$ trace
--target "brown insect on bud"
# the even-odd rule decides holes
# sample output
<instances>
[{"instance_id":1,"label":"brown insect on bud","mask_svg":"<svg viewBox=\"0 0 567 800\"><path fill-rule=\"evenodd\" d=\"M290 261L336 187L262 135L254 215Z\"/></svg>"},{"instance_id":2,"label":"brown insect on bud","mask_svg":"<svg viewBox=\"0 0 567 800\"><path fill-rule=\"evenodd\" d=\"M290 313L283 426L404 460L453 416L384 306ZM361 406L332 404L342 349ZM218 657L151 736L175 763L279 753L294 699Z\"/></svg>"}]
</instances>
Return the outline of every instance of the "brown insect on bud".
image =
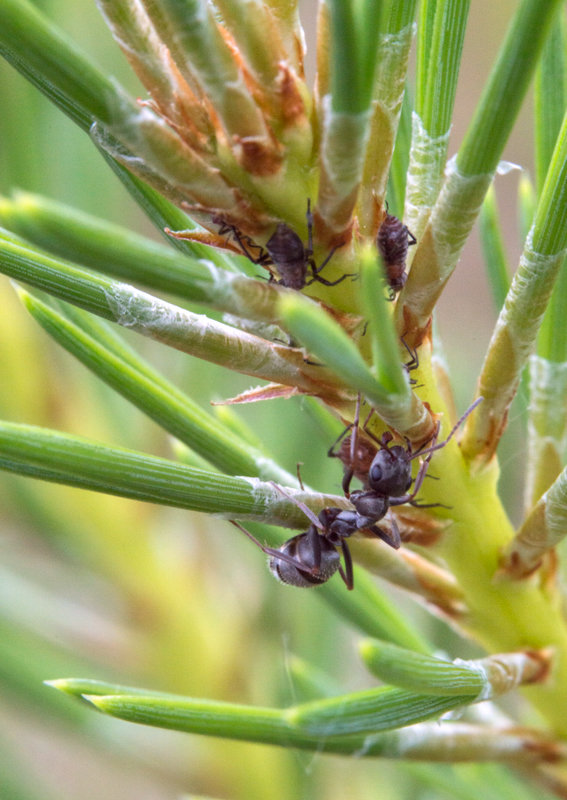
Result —
<instances>
[{"instance_id":1,"label":"brown insect on bud","mask_svg":"<svg viewBox=\"0 0 567 800\"><path fill-rule=\"evenodd\" d=\"M386 277L389 289L389 299L393 300L395 296L404 286L407 278L405 267L409 247L416 244L416 239L404 224L395 216L387 213L377 234L376 245L383 261L386 272Z\"/></svg>"},{"instance_id":2,"label":"brown insect on bud","mask_svg":"<svg viewBox=\"0 0 567 800\"><path fill-rule=\"evenodd\" d=\"M346 273L334 281L329 281L319 274L330 260L337 247L332 249L318 268L313 257L313 217L308 199L307 214L308 243L306 247L300 237L290 226L282 222L278 223L276 230L266 244L265 249L258 245L234 226L229 224L220 217L213 218L213 222L220 225L219 235L230 233L238 243L242 251L252 262L269 270L271 274L270 279L285 287L298 290L317 282L330 286L335 286L351 275ZM269 267L274 266L280 280L275 279ZM258 250L258 255L253 254L253 250Z\"/></svg>"}]
</instances>

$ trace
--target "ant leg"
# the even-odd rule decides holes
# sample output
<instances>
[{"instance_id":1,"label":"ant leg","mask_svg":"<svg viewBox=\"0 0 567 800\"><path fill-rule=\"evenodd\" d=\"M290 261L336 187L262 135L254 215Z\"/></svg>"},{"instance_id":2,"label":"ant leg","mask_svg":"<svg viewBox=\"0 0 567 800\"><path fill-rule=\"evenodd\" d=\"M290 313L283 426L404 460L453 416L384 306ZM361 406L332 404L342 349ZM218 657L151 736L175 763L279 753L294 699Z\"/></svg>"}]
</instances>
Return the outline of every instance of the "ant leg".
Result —
<instances>
[{"instance_id":1,"label":"ant leg","mask_svg":"<svg viewBox=\"0 0 567 800\"><path fill-rule=\"evenodd\" d=\"M373 440L382 449L388 449L388 445L394 438L393 434L389 431L385 431L379 438L374 434L367 428L368 423L372 416L375 412L374 409L371 409L362 427L367 436Z\"/></svg>"},{"instance_id":2,"label":"ant leg","mask_svg":"<svg viewBox=\"0 0 567 800\"><path fill-rule=\"evenodd\" d=\"M297 462L296 467L297 476L300 487L302 491L306 491L300 474L301 466L303 466L303 462Z\"/></svg>"},{"instance_id":3,"label":"ant leg","mask_svg":"<svg viewBox=\"0 0 567 800\"><path fill-rule=\"evenodd\" d=\"M233 233L233 227L229 225L223 220L216 221L214 217L212 221L216 224L219 224L219 228L218 233L221 236L231 233Z\"/></svg>"},{"instance_id":4,"label":"ant leg","mask_svg":"<svg viewBox=\"0 0 567 800\"><path fill-rule=\"evenodd\" d=\"M350 484L355 471L356 463L356 458L358 447L358 434L360 418L361 396L360 391L357 396L355 415L352 426L353 432L351 435L350 448L350 465L348 469L346 469L343 477L342 486L344 494L348 499L350 496Z\"/></svg>"},{"instance_id":5,"label":"ant leg","mask_svg":"<svg viewBox=\"0 0 567 800\"><path fill-rule=\"evenodd\" d=\"M445 504L437 502L433 503L422 503L416 500L410 500L406 503L413 506L411 507L422 508L432 508L439 507L444 508L448 510L452 509L453 507ZM396 503L390 502L390 505L396 505Z\"/></svg>"},{"instance_id":6,"label":"ant leg","mask_svg":"<svg viewBox=\"0 0 567 800\"><path fill-rule=\"evenodd\" d=\"M339 573L345 584L348 590L352 590L354 587L354 581L352 557L346 541L341 540L341 545L345 567L339 566Z\"/></svg>"},{"instance_id":7,"label":"ant leg","mask_svg":"<svg viewBox=\"0 0 567 800\"><path fill-rule=\"evenodd\" d=\"M307 208L306 217L308 236L308 240L307 253L310 257L313 253L313 226L314 222L313 215L311 211L311 202L309 197L307 200Z\"/></svg>"},{"instance_id":8,"label":"ant leg","mask_svg":"<svg viewBox=\"0 0 567 800\"><path fill-rule=\"evenodd\" d=\"M371 526L363 528L362 530L368 531L394 549L398 550L401 545L401 538L398 526L393 516L389 516L391 528L391 533L383 529L375 524Z\"/></svg>"},{"instance_id":9,"label":"ant leg","mask_svg":"<svg viewBox=\"0 0 567 800\"><path fill-rule=\"evenodd\" d=\"M397 522L393 514L388 514L391 528L391 533L381 528L377 525L372 526L367 529L387 544L394 549L399 549L401 545L401 536Z\"/></svg>"},{"instance_id":10,"label":"ant leg","mask_svg":"<svg viewBox=\"0 0 567 800\"><path fill-rule=\"evenodd\" d=\"M318 282L324 285L329 286L336 286L347 278L350 277L357 278L357 273L346 273L338 279L334 281L329 281L326 279L321 277L318 273L320 269L316 271L316 272L312 280L308 282L306 282L306 286L310 285L314 282Z\"/></svg>"},{"instance_id":11,"label":"ant leg","mask_svg":"<svg viewBox=\"0 0 567 800\"><path fill-rule=\"evenodd\" d=\"M293 566L300 571L314 576L319 571L319 567L315 569L311 569L307 567L300 561L290 556L278 549L263 545L245 528L237 522L233 520L228 521L240 530L268 556L287 563ZM319 559L320 564L320 542L318 541ZM319 540L318 535L317 540Z\"/></svg>"},{"instance_id":12,"label":"ant leg","mask_svg":"<svg viewBox=\"0 0 567 800\"><path fill-rule=\"evenodd\" d=\"M415 237L406 227L406 231L408 238L408 247L412 246L417 244L417 241Z\"/></svg>"},{"instance_id":13,"label":"ant leg","mask_svg":"<svg viewBox=\"0 0 567 800\"><path fill-rule=\"evenodd\" d=\"M327 457L333 457L338 458L339 454L333 450L342 440L346 435L353 427L354 423L350 423L352 424L347 425L336 440L332 444L327 453Z\"/></svg>"},{"instance_id":14,"label":"ant leg","mask_svg":"<svg viewBox=\"0 0 567 800\"><path fill-rule=\"evenodd\" d=\"M264 259L269 258L269 254L263 252L263 248L255 243L250 237L240 232L236 226L229 223L220 216L214 216L212 219L213 223L219 225L218 236L228 235L227 238L228 241L232 235L237 242L243 253L253 263L263 266L266 262ZM260 251L256 259L247 248L254 248Z\"/></svg>"},{"instance_id":15,"label":"ant leg","mask_svg":"<svg viewBox=\"0 0 567 800\"><path fill-rule=\"evenodd\" d=\"M322 263L318 268L314 263L311 264L313 271L313 275L315 276L323 270L323 269L331 259L335 252L338 248L343 246L343 242L339 245L335 245L331 250ZM346 275L343 277L347 277Z\"/></svg>"},{"instance_id":16,"label":"ant leg","mask_svg":"<svg viewBox=\"0 0 567 800\"><path fill-rule=\"evenodd\" d=\"M432 445L425 449L421 449L410 456L410 459L420 456L427 455L426 459L421 464L415 479L414 488L410 494L390 500L392 505L400 505L404 502L415 505L414 499L420 490L427 473L432 456L434 452L444 447L450 440L463 422L482 401L483 397L479 397L466 411L457 422L450 432L446 439L439 443L436 441L439 433L440 425L438 421L432 441ZM439 507L443 504L435 504Z\"/></svg>"},{"instance_id":17,"label":"ant leg","mask_svg":"<svg viewBox=\"0 0 567 800\"><path fill-rule=\"evenodd\" d=\"M369 423L370 419L371 419L375 412L374 408L371 408L363 424L363 429L368 433L367 427Z\"/></svg>"},{"instance_id":18,"label":"ant leg","mask_svg":"<svg viewBox=\"0 0 567 800\"><path fill-rule=\"evenodd\" d=\"M244 255L253 263L260 266L265 266L268 264L272 263L269 254L265 252L261 245L254 243L249 236L243 234L235 228L233 228L232 232ZM249 248L254 248L259 250L259 253L257 257L253 256Z\"/></svg>"},{"instance_id":19,"label":"ant leg","mask_svg":"<svg viewBox=\"0 0 567 800\"><path fill-rule=\"evenodd\" d=\"M269 481L270 484L281 494L291 501L298 507L299 507L314 526L321 530L325 530L319 519L309 507L301 501L299 501L286 491L274 481Z\"/></svg>"},{"instance_id":20,"label":"ant leg","mask_svg":"<svg viewBox=\"0 0 567 800\"><path fill-rule=\"evenodd\" d=\"M400 337L400 340L407 352L410 357L410 361L405 363L404 365L408 372L418 368L419 366L419 357L416 349L409 346L405 339L405 334Z\"/></svg>"},{"instance_id":21,"label":"ant leg","mask_svg":"<svg viewBox=\"0 0 567 800\"><path fill-rule=\"evenodd\" d=\"M319 274L331 259L337 249L345 245L344 241L340 244L333 246L331 250L322 263L318 268L312 259L310 263L312 270L313 279L326 283L326 285L336 285L333 283L327 283L321 278L317 277ZM357 273L347 273L338 280L341 281L348 277L357 277L360 275Z\"/></svg>"},{"instance_id":22,"label":"ant leg","mask_svg":"<svg viewBox=\"0 0 567 800\"><path fill-rule=\"evenodd\" d=\"M430 454L444 447L452 438L458 429L466 419L483 400L483 397L478 397L459 419L451 430L446 439L439 443L436 443L436 439L438 434L439 425L431 441L433 441L433 445L425 449L421 448L410 456L412 459L419 456Z\"/></svg>"},{"instance_id":23,"label":"ant leg","mask_svg":"<svg viewBox=\"0 0 567 800\"><path fill-rule=\"evenodd\" d=\"M343 492L346 498L350 498L350 484L354 475L354 469L351 465L348 469L346 469L343 477L342 486Z\"/></svg>"},{"instance_id":24,"label":"ant leg","mask_svg":"<svg viewBox=\"0 0 567 800\"><path fill-rule=\"evenodd\" d=\"M360 420L361 398L361 393L358 391L353 424L354 432L351 438L350 449L350 456L351 464L354 466L356 455L358 440L358 432Z\"/></svg>"},{"instance_id":25,"label":"ant leg","mask_svg":"<svg viewBox=\"0 0 567 800\"><path fill-rule=\"evenodd\" d=\"M433 445L425 451L419 452L410 456L410 460L416 455L422 455L427 454L427 457L421 463L415 479L413 491L408 495L406 495L406 502L412 503L414 499L421 489L424 480L426 476L433 453L438 449L436 442L440 427L440 423L438 422L432 439Z\"/></svg>"},{"instance_id":26,"label":"ant leg","mask_svg":"<svg viewBox=\"0 0 567 800\"><path fill-rule=\"evenodd\" d=\"M322 560L321 538L316 527L312 523L306 533L306 536L309 541L313 558L312 574L317 575L319 574Z\"/></svg>"},{"instance_id":27,"label":"ant leg","mask_svg":"<svg viewBox=\"0 0 567 800\"><path fill-rule=\"evenodd\" d=\"M391 513L390 517L391 529L391 535L383 531L381 538L394 549L398 549L401 545L401 538L400 531L394 516Z\"/></svg>"}]
</instances>

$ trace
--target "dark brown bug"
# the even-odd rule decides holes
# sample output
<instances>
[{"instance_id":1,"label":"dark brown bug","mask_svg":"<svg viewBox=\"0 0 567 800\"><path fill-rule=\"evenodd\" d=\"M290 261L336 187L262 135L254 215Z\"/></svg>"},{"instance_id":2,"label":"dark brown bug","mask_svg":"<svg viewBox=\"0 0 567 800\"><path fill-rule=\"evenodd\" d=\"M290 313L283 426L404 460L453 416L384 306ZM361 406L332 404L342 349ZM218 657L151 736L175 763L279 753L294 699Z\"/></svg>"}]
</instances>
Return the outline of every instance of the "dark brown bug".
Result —
<instances>
[{"instance_id":1,"label":"dark brown bug","mask_svg":"<svg viewBox=\"0 0 567 800\"><path fill-rule=\"evenodd\" d=\"M247 236L221 218L213 218L213 222L221 225L219 234L231 233L237 241L243 252L254 264L267 268L273 265L276 269L279 276L277 281L271 273L270 279L285 287L299 290L316 282L329 286L335 286L351 275L345 274L335 281L328 281L319 274L329 261L338 246L334 246L321 265L317 267L313 257L313 217L310 206L310 199L307 203L307 214L308 242L306 247L297 233L284 222L278 223L276 230L266 244L265 249L255 243ZM258 250L258 255L253 254L253 250Z\"/></svg>"},{"instance_id":2,"label":"dark brown bug","mask_svg":"<svg viewBox=\"0 0 567 800\"><path fill-rule=\"evenodd\" d=\"M376 245L382 257L386 273L387 281L389 288L389 299L393 300L395 296L403 287L407 279L407 274L405 270L408 248L416 243L416 239L408 229L396 216L387 213L377 234Z\"/></svg>"},{"instance_id":3,"label":"dark brown bug","mask_svg":"<svg viewBox=\"0 0 567 800\"><path fill-rule=\"evenodd\" d=\"M353 459L352 446L352 434L346 435L353 426L348 426L341 434L339 438L331 447L328 452L329 457L339 458L345 468L345 470L352 467L352 476L364 484L367 480L369 470L377 451L377 445L365 437L357 435L356 440L356 451Z\"/></svg>"}]
</instances>

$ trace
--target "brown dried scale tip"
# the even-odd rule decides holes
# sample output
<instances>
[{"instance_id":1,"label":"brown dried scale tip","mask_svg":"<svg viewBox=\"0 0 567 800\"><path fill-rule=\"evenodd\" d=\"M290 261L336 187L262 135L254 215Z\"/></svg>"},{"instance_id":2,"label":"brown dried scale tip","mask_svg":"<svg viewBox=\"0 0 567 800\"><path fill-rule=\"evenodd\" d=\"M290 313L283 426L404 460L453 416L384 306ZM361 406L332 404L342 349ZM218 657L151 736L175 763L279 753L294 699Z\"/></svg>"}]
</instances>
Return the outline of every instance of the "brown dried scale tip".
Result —
<instances>
[{"instance_id":1,"label":"brown dried scale tip","mask_svg":"<svg viewBox=\"0 0 567 800\"><path fill-rule=\"evenodd\" d=\"M395 294L401 290L405 284L407 277L405 267L409 246L416 245L416 239L404 224L395 216L387 213L377 234L376 245L382 257L390 290L390 300L394 299Z\"/></svg>"}]
</instances>

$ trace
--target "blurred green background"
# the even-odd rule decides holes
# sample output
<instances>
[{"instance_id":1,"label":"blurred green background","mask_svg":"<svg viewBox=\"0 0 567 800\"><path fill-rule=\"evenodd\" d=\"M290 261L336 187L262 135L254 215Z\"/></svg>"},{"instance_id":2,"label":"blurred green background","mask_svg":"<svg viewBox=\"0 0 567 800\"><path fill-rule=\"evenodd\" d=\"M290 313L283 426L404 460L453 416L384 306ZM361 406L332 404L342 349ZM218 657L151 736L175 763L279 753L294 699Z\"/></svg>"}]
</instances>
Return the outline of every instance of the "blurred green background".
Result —
<instances>
[{"instance_id":1,"label":"blurred green background","mask_svg":"<svg viewBox=\"0 0 567 800\"><path fill-rule=\"evenodd\" d=\"M204 795L217 798L371 798L421 798L446 796L438 783L428 786L428 772L392 764L295 753L257 745L226 742L142 728L98 716L41 685L45 678L86 676L192 695L267 705L294 702L299 691L286 667L295 654L328 672L344 691L370 685L356 655L356 635L313 593L277 585L265 568L263 555L228 523L192 514L3 475L0 479L0 687L0 798L149 800ZM22 309L8 280L0 281L0 321L1 417L76 433L104 442L171 457L171 446L164 432L53 345ZM41 193L150 236L158 236L83 133L3 62L0 66L0 194L19 188ZM496 315L487 290L478 244L472 240L440 306L439 325L462 409L468 403ZM301 460L303 479L319 490L341 491L338 464L326 458L330 432L321 430L299 398L239 408L236 413L289 471ZM459 144L516 2L472 2L450 152ZM37 3L105 70L136 95L139 87L92 2L63 0ZM131 342L203 406L250 387L249 380L133 336ZM512 173L496 183L511 264L518 260L520 236L514 225L518 173ZM473 651L401 593L396 600L421 628L464 658ZM507 502L513 516L520 480L512 465L522 451L522 430L513 420L502 455ZM521 117L505 157L530 168L531 134L528 109ZM313 2L304 2L308 47L313 40ZM476 767L443 770L451 783L458 774L472 781Z\"/></svg>"}]
</instances>

